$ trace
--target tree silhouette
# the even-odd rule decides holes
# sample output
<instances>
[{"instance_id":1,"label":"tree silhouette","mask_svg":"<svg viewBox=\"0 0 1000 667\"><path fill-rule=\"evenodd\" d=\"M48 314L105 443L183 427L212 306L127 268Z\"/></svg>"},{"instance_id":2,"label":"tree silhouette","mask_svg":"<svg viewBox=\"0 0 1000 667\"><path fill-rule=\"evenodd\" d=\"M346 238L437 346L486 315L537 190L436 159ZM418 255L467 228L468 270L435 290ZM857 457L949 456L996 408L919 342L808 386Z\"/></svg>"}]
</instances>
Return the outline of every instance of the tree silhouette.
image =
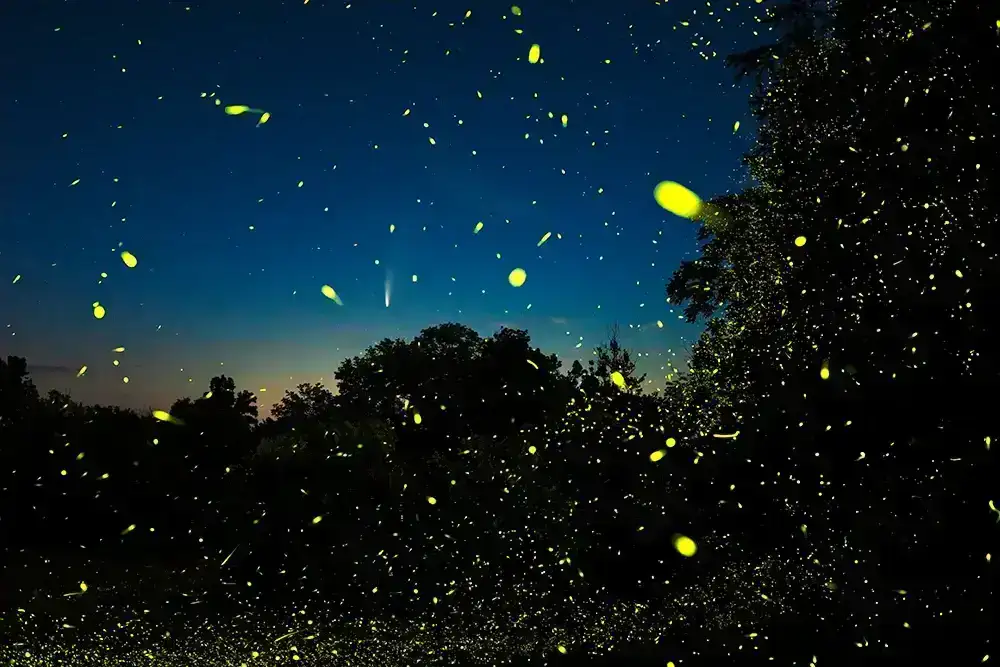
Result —
<instances>
[{"instance_id":1,"label":"tree silhouette","mask_svg":"<svg viewBox=\"0 0 1000 667\"><path fill-rule=\"evenodd\" d=\"M636 362L632 359L630 351L622 346L619 339L619 328L616 323L611 329L608 340L594 349L594 358L588 360L588 366L585 373L581 367L574 367L572 375L576 378L581 388L587 396L594 396L601 392L625 391L631 393L640 393L647 375L636 376ZM613 372L620 374L623 382L622 386L617 386L612 379Z\"/></svg>"},{"instance_id":2,"label":"tree silhouette","mask_svg":"<svg viewBox=\"0 0 1000 667\"><path fill-rule=\"evenodd\" d=\"M403 445L425 453L437 448L454 446L475 434L499 439L517 432L524 424L542 422L551 412L561 410L568 398L569 382L559 371L559 359L530 346L530 338L525 331L504 328L487 339L465 325L449 323L425 329L411 341L383 340L361 355L342 362L336 373L338 387L337 404L342 407L346 418L356 421L368 418L383 420L398 427L409 429Z\"/></svg>"},{"instance_id":3,"label":"tree silhouette","mask_svg":"<svg viewBox=\"0 0 1000 667\"><path fill-rule=\"evenodd\" d=\"M783 63L784 59L811 47L818 37L825 36L830 28L831 10L832 0L788 0L783 3L768 7L768 15L761 23L770 28L776 28L779 36L776 42L726 56L726 65L736 70L738 78L753 76L759 87L765 75L774 73L776 67Z\"/></svg>"},{"instance_id":4,"label":"tree silhouette","mask_svg":"<svg viewBox=\"0 0 1000 667\"><path fill-rule=\"evenodd\" d=\"M282 398L272 409L272 417L280 424L290 430L303 428L311 424L328 422L336 416L336 400L334 394L320 383L310 384L300 384L295 390L288 390Z\"/></svg>"},{"instance_id":5,"label":"tree silhouette","mask_svg":"<svg viewBox=\"0 0 1000 667\"><path fill-rule=\"evenodd\" d=\"M216 421L229 423L236 420L248 428L256 425L258 413L255 394L246 390L236 391L235 381L228 376L222 375L211 378L208 391L198 399L179 399L171 408L170 413L185 421L189 419L199 423L203 423Z\"/></svg>"},{"instance_id":6,"label":"tree silhouette","mask_svg":"<svg viewBox=\"0 0 1000 667\"><path fill-rule=\"evenodd\" d=\"M39 400L38 393L30 377L26 361L23 357L9 356L5 360L0 357L0 427L4 427L21 422L28 416L28 412Z\"/></svg>"},{"instance_id":7,"label":"tree silhouette","mask_svg":"<svg viewBox=\"0 0 1000 667\"><path fill-rule=\"evenodd\" d=\"M989 241L1000 207L989 185L996 175L995 135L979 101L995 92L988 71L981 64L998 56L997 34L986 3L869 3L839 2L827 28L812 35L804 27L777 56L769 76L759 78L752 105L761 133L748 159L756 184L750 190L711 202L726 213L724 226L702 221L703 256L682 265L667 287L671 303L683 305L689 320L708 318L708 328L695 347L689 375L679 384L690 402L703 411L703 434L739 432L730 473L752 485L740 503L763 520L754 539L770 546L784 539L780 527L796 520L786 510L794 506L802 521L865 548L870 557L856 569L849 554L832 547L827 558L844 563L838 591L847 604L836 611L846 619L862 618L877 606L899 626L904 622L891 590L914 580L927 581L923 599L962 608L963 627L948 629L951 636L982 637L989 620L977 611L987 604L965 573L982 568L967 555L989 551L970 507L987 507L985 434L993 427L975 408L1000 367L985 332L994 330L995 316L975 305L996 302L998 276ZM960 554L947 546L954 530L975 534ZM802 479L823 479L824 494L803 493ZM934 472L945 458L953 463L949 476ZM939 573L934 584L921 577L930 567ZM781 483L766 478L761 471L781 471Z\"/></svg>"}]
</instances>

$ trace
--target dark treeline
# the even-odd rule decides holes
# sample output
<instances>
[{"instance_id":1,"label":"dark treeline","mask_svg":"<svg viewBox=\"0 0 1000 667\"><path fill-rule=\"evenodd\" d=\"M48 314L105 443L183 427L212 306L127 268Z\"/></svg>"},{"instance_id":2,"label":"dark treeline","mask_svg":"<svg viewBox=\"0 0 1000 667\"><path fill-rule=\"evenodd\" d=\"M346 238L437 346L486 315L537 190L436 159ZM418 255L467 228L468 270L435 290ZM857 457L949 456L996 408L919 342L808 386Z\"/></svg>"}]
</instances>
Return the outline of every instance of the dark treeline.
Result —
<instances>
[{"instance_id":1,"label":"dark treeline","mask_svg":"<svg viewBox=\"0 0 1000 667\"><path fill-rule=\"evenodd\" d=\"M58 393L38 396L19 357L0 363L0 539L5 560L0 631L9 642L83 644L84 628L134 627L142 651L185 636L226 635L246 651L277 634L249 620L278 609L270 626L306 635L289 617L321 611L348 641L317 648L299 636L296 652L352 657L352 664L487 663L516 655L569 664L622 664L598 655L627 645L637 664L811 663L910 664L946 656L949 664L980 664L988 654L992 611L991 550L998 527L991 446L998 434L992 407L1000 380L996 227L1000 201L995 82L1000 20L995 3L962 1L794 0L773 11L777 43L730 59L740 75L756 78L751 103L760 136L747 159L752 185L706 204L697 218L702 252L673 273L666 296L692 320L707 324L684 373L661 393L645 393L629 354L613 338L587 362L565 369L519 330L503 329L486 338L459 323L430 327L411 340L385 340L339 365L337 394L317 384L291 390L261 422L253 395L219 376L199 399L181 399L160 415L78 404ZM699 551L687 559L673 547L678 533L693 538ZM106 646L130 639L105 628L93 631Z\"/></svg>"}]
</instances>

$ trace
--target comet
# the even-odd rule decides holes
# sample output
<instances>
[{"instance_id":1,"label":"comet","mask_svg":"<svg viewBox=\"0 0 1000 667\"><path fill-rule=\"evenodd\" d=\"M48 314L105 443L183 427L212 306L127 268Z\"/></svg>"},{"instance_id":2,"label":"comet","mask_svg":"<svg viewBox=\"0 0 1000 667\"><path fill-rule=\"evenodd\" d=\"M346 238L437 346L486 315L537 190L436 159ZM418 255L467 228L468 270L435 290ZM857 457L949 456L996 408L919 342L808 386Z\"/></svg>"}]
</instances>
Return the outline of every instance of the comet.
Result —
<instances>
[{"instance_id":1,"label":"comet","mask_svg":"<svg viewBox=\"0 0 1000 667\"><path fill-rule=\"evenodd\" d=\"M391 272L387 271L385 280L384 285L384 296L385 306L387 309L390 305L391 298L392 276Z\"/></svg>"}]
</instances>

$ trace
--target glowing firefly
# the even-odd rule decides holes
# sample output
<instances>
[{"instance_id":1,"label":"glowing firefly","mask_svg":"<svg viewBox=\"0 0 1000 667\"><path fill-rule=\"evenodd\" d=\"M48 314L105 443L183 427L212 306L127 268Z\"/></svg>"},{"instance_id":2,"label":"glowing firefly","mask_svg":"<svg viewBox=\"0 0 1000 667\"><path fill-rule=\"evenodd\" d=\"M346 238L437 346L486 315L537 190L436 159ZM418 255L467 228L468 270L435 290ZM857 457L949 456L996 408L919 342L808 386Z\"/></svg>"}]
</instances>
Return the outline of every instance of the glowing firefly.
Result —
<instances>
[{"instance_id":1,"label":"glowing firefly","mask_svg":"<svg viewBox=\"0 0 1000 667\"><path fill-rule=\"evenodd\" d=\"M343 303L339 296L333 288L329 285L323 285L321 289L321 293L326 297L339 305L343 306Z\"/></svg>"}]
</instances>

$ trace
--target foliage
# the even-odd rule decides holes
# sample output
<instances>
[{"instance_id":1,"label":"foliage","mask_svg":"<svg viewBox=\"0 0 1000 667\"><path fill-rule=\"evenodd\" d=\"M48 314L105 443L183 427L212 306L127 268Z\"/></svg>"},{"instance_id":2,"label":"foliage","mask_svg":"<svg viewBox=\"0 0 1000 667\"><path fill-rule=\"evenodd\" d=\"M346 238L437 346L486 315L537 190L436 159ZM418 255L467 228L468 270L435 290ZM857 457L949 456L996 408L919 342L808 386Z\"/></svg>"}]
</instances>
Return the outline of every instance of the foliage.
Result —
<instances>
[{"instance_id":1,"label":"foliage","mask_svg":"<svg viewBox=\"0 0 1000 667\"><path fill-rule=\"evenodd\" d=\"M895 628L908 621L913 609L892 591L932 569L919 595L920 605L961 609L962 627L948 632L981 643L988 622L981 588L957 573L985 571L989 541L979 509L988 507L986 471L992 422L981 406L984 384L997 377L997 359L987 333L995 323L991 310L998 286L992 243L999 206L991 184L996 176L994 121L986 116L980 101L993 95L994 82L982 64L997 57L997 32L985 3L839 3L824 29L790 36L789 48L758 81L752 102L760 137L748 160L757 183L750 190L712 202L726 213L724 225L709 216L701 225L702 257L682 265L666 290L672 303L683 304L689 320L709 318L707 329L696 346L684 389L712 413L706 422L742 433L733 444L733 458L747 461L738 474L743 483L768 492L743 497L742 504L757 516L779 517L791 505L804 523L838 538L816 553L844 573L838 587L846 598L880 605L880 623L866 621L867 604L843 608L835 633L859 632L866 642L897 642ZM960 549L952 542L956 532L965 536Z\"/></svg>"}]
</instances>

